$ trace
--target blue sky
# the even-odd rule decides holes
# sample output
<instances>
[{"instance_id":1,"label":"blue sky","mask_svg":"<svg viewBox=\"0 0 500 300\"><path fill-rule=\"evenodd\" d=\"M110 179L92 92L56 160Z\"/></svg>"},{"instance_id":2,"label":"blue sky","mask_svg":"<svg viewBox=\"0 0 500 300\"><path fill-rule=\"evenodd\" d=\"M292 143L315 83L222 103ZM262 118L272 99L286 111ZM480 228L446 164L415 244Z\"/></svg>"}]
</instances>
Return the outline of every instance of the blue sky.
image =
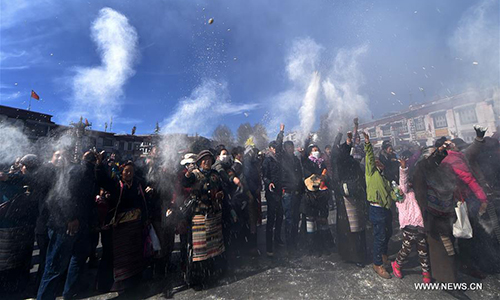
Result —
<instances>
[{"instance_id":1,"label":"blue sky","mask_svg":"<svg viewBox=\"0 0 500 300\"><path fill-rule=\"evenodd\" d=\"M0 104L26 108L32 88L44 101L32 102L32 110L53 114L55 122L66 123L82 114L92 122L95 129L103 129L106 121L113 117L113 132L128 132L136 124L138 133L151 133L158 121L167 132L180 131L210 135L217 124L226 124L235 130L242 122L261 122L272 131L279 122L286 122L289 128L304 126L312 130L318 126L320 114L330 111L330 119L336 126L356 115L368 121L372 115L379 117L388 112L404 109L412 102L429 101L435 97L459 93L471 88L498 86L499 4L494 0L473 1L463 0L409 1L328 1L324 0L252 1L101 1L1 0L0 75ZM106 58L106 54L124 52L124 56L115 62L115 56ZM315 80L313 70L319 72Z\"/></svg>"}]
</instances>

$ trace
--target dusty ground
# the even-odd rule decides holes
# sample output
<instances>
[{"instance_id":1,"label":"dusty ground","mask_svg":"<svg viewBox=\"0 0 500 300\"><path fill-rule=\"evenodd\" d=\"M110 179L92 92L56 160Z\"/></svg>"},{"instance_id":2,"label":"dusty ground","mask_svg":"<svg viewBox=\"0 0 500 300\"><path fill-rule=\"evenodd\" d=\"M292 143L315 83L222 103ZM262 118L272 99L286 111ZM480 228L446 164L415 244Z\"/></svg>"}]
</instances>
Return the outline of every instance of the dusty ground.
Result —
<instances>
[{"instance_id":1,"label":"dusty ground","mask_svg":"<svg viewBox=\"0 0 500 300\"><path fill-rule=\"evenodd\" d=\"M370 265L360 268L354 265L342 262L335 252L327 256L315 257L304 255L290 257L284 248L278 248L273 259L265 256L264 225L259 230L259 248L263 255L255 258L245 255L231 258L230 267L225 277L200 292L184 287L182 279L178 274L174 281L175 288L174 299L363 299L500 299L500 275L490 275L485 280L479 281L464 275L460 275L460 281L469 283L474 282L482 282L482 290L450 293L443 291L426 291L416 290L414 283L421 283L421 274L415 252L404 273L405 277L401 279L393 278L389 280L382 279L375 274ZM162 292L166 285L165 281L153 278L149 269L145 273L143 282L127 299L164 299ZM88 269L82 279L82 284L89 286L78 298L109 299L116 297L117 293L97 294L91 288L94 284L96 269ZM27 289L17 294L0 294L0 299L21 299L34 297L34 286L31 282ZM394 258L401 244L401 234L397 229L389 246L390 258ZM371 242L371 232L367 232L368 246ZM176 252L173 260L179 259ZM332 232L335 232L335 225L332 225ZM367 264L371 260L368 253ZM32 271L36 270L36 264Z\"/></svg>"}]
</instances>

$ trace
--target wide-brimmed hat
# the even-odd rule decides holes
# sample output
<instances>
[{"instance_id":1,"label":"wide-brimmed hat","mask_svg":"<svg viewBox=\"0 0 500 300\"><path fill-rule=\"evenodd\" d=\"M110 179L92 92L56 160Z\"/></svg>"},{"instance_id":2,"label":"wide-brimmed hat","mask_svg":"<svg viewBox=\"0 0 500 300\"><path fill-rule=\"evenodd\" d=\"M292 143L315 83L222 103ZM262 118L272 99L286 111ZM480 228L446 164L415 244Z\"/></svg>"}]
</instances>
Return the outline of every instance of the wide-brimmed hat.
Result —
<instances>
[{"instance_id":1,"label":"wide-brimmed hat","mask_svg":"<svg viewBox=\"0 0 500 300\"><path fill-rule=\"evenodd\" d=\"M208 150L202 150L197 156L196 163L198 163L204 159L204 158L209 157L212 159L212 163L214 161L214 157L212 153Z\"/></svg>"},{"instance_id":2,"label":"wide-brimmed hat","mask_svg":"<svg viewBox=\"0 0 500 300\"><path fill-rule=\"evenodd\" d=\"M196 162L197 156L196 154L192 153L186 153L180 163L182 165L191 164Z\"/></svg>"}]
</instances>

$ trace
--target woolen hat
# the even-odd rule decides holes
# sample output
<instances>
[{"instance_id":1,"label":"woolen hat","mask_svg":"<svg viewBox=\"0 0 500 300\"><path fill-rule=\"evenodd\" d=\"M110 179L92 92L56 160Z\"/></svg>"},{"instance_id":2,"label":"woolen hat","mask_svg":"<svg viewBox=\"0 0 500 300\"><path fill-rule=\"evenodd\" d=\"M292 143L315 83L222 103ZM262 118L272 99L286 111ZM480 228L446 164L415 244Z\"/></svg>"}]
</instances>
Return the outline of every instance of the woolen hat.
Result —
<instances>
[{"instance_id":1,"label":"woolen hat","mask_svg":"<svg viewBox=\"0 0 500 300\"><path fill-rule=\"evenodd\" d=\"M212 153L208 150L202 150L198 155L196 162L197 163L198 163L204 159L204 158L209 157L212 159L212 163L214 161L214 157Z\"/></svg>"}]
</instances>

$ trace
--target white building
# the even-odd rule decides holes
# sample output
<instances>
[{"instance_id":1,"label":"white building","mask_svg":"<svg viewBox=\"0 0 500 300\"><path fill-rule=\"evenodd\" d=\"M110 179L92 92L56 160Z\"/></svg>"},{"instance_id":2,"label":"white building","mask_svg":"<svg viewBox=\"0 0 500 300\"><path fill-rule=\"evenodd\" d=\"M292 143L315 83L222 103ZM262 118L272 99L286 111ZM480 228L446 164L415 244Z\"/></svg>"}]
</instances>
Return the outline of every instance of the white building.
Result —
<instances>
[{"instance_id":1,"label":"white building","mask_svg":"<svg viewBox=\"0 0 500 300\"><path fill-rule=\"evenodd\" d=\"M472 142L475 136L473 125L478 124L489 128L487 135L493 134L496 130L496 127L500 124L499 120L500 102L498 91L492 91L488 97L477 97L477 95L472 93L465 93L437 100L432 102L415 105L410 106L409 110L367 123L361 124L360 128L367 131L373 140L380 143L384 140L391 140L395 145L414 141L429 145L433 144L436 139L442 136L453 138L461 138L468 143Z\"/></svg>"}]
</instances>

